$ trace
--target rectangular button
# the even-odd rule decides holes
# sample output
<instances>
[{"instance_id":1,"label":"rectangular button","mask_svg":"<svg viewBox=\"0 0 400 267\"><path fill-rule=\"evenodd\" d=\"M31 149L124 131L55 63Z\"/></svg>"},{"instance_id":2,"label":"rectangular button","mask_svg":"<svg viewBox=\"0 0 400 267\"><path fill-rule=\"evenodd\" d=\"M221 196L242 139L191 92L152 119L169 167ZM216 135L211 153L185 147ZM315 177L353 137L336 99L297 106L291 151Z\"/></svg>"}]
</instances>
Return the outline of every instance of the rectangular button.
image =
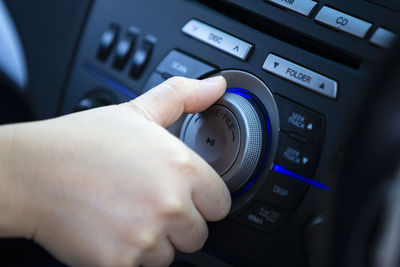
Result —
<instances>
[{"instance_id":1,"label":"rectangular button","mask_svg":"<svg viewBox=\"0 0 400 267\"><path fill-rule=\"evenodd\" d=\"M182 27L182 32L196 39L208 44L240 59L245 60L249 57L248 56L253 48L253 45L215 28L197 20L193 19L187 23Z\"/></svg>"},{"instance_id":2,"label":"rectangular button","mask_svg":"<svg viewBox=\"0 0 400 267\"><path fill-rule=\"evenodd\" d=\"M390 48L399 37L395 34L392 32L380 27L380 28L377 29L371 38L370 42L375 45L384 48Z\"/></svg>"},{"instance_id":3,"label":"rectangular button","mask_svg":"<svg viewBox=\"0 0 400 267\"><path fill-rule=\"evenodd\" d=\"M318 145L321 144L322 139L322 135L323 121L322 117L311 111L282 97L275 96L279 111L280 124L280 128L285 131L294 133L306 138L310 142Z\"/></svg>"},{"instance_id":4,"label":"rectangular button","mask_svg":"<svg viewBox=\"0 0 400 267\"><path fill-rule=\"evenodd\" d=\"M282 174L272 171L266 178L264 183L258 192L257 195L259 198L277 207L287 210L291 211L296 209L302 198L306 189L307 189L307 185L303 183L300 183Z\"/></svg>"},{"instance_id":5,"label":"rectangular button","mask_svg":"<svg viewBox=\"0 0 400 267\"><path fill-rule=\"evenodd\" d=\"M99 46L97 52L97 58L103 61L107 61L106 60L111 53L117 41L120 30L119 26L112 24L106 30L102 35L101 38Z\"/></svg>"},{"instance_id":6,"label":"rectangular button","mask_svg":"<svg viewBox=\"0 0 400 267\"><path fill-rule=\"evenodd\" d=\"M181 76L189 78L193 78L197 79L212 72L216 71L216 68L210 65L196 59L177 50L172 50L161 62L156 69L159 73L167 73L172 76Z\"/></svg>"},{"instance_id":7,"label":"rectangular button","mask_svg":"<svg viewBox=\"0 0 400 267\"><path fill-rule=\"evenodd\" d=\"M140 78L141 75L149 60L154 46L157 40L155 36L148 34L142 41L139 48L136 51L133 56L131 63L130 71L129 73L132 78L136 79Z\"/></svg>"},{"instance_id":8,"label":"rectangular button","mask_svg":"<svg viewBox=\"0 0 400 267\"><path fill-rule=\"evenodd\" d=\"M267 2L273 3L277 5L285 8L305 16L309 16L311 12L314 8L316 6L317 2L310 0L264 0Z\"/></svg>"},{"instance_id":9,"label":"rectangular button","mask_svg":"<svg viewBox=\"0 0 400 267\"><path fill-rule=\"evenodd\" d=\"M241 213L237 216L236 220L259 230L268 232L272 232L288 218L288 213L280 210L276 208L262 202L256 202L253 206Z\"/></svg>"},{"instance_id":10,"label":"rectangular button","mask_svg":"<svg viewBox=\"0 0 400 267\"><path fill-rule=\"evenodd\" d=\"M337 82L315 72L300 66L296 64L273 54L269 54L265 62L264 61L263 69L274 74L304 87L332 99L336 99L337 96L338 86Z\"/></svg>"},{"instance_id":11,"label":"rectangular button","mask_svg":"<svg viewBox=\"0 0 400 267\"><path fill-rule=\"evenodd\" d=\"M352 16L329 7L324 6L316 16L316 21L334 29L347 33L360 38L364 38L367 33L372 26L372 24Z\"/></svg>"},{"instance_id":12,"label":"rectangular button","mask_svg":"<svg viewBox=\"0 0 400 267\"><path fill-rule=\"evenodd\" d=\"M281 132L279 138L280 138L279 143L278 152L275 164L282 165L286 168L301 175L312 178L318 159L319 150L317 146L303 143L291 137L287 134Z\"/></svg>"}]
</instances>

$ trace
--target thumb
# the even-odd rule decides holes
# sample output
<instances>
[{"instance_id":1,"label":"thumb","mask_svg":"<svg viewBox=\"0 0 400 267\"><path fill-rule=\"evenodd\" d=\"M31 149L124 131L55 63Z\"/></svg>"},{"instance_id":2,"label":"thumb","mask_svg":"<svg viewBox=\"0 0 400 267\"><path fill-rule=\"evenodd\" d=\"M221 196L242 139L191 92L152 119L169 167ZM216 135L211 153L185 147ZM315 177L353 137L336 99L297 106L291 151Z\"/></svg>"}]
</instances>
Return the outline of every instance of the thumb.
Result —
<instances>
[{"instance_id":1,"label":"thumb","mask_svg":"<svg viewBox=\"0 0 400 267\"><path fill-rule=\"evenodd\" d=\"M184 112L191 113L201 112L210 106L220 98L224 94L226 87L226 82L222 75L201 80L192 79L181 77L175 77L171 78L154 88L137 98L127 103L129 105L135 108L136 111L148 119L164 127L168 127L178 119Z\"/></svg>"}]
</instances>

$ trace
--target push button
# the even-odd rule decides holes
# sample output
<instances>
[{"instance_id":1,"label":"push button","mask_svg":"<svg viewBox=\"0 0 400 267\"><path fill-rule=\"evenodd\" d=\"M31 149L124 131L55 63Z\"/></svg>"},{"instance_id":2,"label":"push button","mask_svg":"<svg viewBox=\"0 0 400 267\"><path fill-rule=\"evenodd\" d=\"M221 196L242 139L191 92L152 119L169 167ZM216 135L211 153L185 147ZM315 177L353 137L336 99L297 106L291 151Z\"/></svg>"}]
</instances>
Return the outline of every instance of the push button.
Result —
<instances>
[{"instance_id":1,"label":"push button","mask_svg":"<svg viewBox=\"0 0 400 267\"><path fill-rule=\"evenodd\" d=\"M378 46L384 48L390 48L395 42L395 41L399 39L399 36L398 36L392 32L383 28L378 28L372 36L370 41L372 45Z\"/></svg>"},{"instance_id":2,"label":"push button","mask_svg":"<svg viewBox=\"0 0 400 267\"><path fill-rule=\"evenodd\" d=\"M113 67L119 70L123 69L129 57L132 52L134 45L135 42L139 33L139 29L135 27L131 27L118 44L115 51L113 62Z\"/></svg>"},{"instance_id":3,"label":"push button","mask_svg":"<svg viewBox=\"0 0 400 267\"><path fill-rule=\"evenodd\" d=\"M151 76L145 86L143 92L147 91L161 83L166 79L173 76L181 76L189 78L197 79L205 76L217 71L217 68L211 65L196 59L182 52L175 50L171 50L168 54L161 62L157 67L155 72Z\"/></svg>"},{"instance_id":4,"label":"push button","mask_svg":"<svg viewBox=\"0 0 400 267\"><path fill-rule=\"evenodd\" d=\"M365 36L372 26L372 24L363 20L359 19L355 17L326 6L324 6L317 15L315 19L318 22L336 30L350 34L359 38L364 38Z\"/></svg>"},{"instance_id":5,"label":"push button","mask_svg":"<svg viewBox=\"0 0 400 267\"><path fill-rule=\"evenodd\" d=\"M143 41L142 42L139 48L134 54L132 61L130 72L131 77L135 78L139 78L149 59L151 55L152 50L156 42L156 38L152 35L147 35Z\"/></svg>"},{"instance_id":6,"label":"push button","mask_svg":"<svg viewBox=\"0 0 400 267\"><path fill-rule=\"evenodd\" d=\"M264 142L263 138L268 138L268 133L264 131L264 120L261 121L259 108L252 98L248 97L245 93L237 94L233 92L226 92L222 98L209 108L201 113L191 114L187 116L182 126L180 137L186 144L206 160L216 171L221 177L226 184L230 192L234 193L244 186L253 176L259 167L259 162L262 157Z\"/></svg>"},{"instance_id":7,"label":"push button","mask_svg":"<svg viewBox=\"0 0 400 267\"><path fill-rule=\"evenodd\" d=\"M278 96L274 96L278 106L280 119L280 124L281 129L288 132L292 132L304 137L310 142L319 145L322 140L322 130L323 120L320 116L313 112L284 98Z\"/></svg>"},{"instance_id":8,"label":"push button","mask_svg":"<svg viewBox=\"0 0 400 267\"><path fill-rule=\"evenodd\" d=\"M298 205L302 198L307 188L307 184L300 183L282 174L275 172L270 172L261 188L258 192L257 195L259 198L280 208L291 211L295 209Z\"/></svg>"},{"instance_id":9,"label":"push button","mask_svg":"<svg viewBox=\"0 0 400 267\"><path fill-rule=\"evenodd\" d=\"M284 212L279 209L267 204L263 202L257 202L247 210L241 213L237 218L240 222L257 229L263 231L271 233L276 230L279 225L281 225L288 216L288 213Z\"/></svg>"},{"instance_id":10,"label":"push button","mask_svg":"<svg viewBox=\"0 0 400 267\"><path fill-rule=\"evenodd\" d=\"M263 69L273 74L283 78L294 83L332 99L336 99L337 95L338 87L338 83L335 81L311 70L273 54L269 54L264 62Z\"/></svg>"},{"instance_id":11,"label":"push button","mask_svg":"<svg viewBox=\"0 0 400 267\"><path fill-rule=\"evenodd\" d=\"M210 164L221 177L231 168L237 157L240 145L240 128L237 120L233 113L227 108L221 105L214 105L202 113L198 113L194 116L190 120L183 135L183 141Z\"/></svg>"},{"instance_id":12,"label":"push button","mask_svg":"<svg viewBox=\"0 0 400 267\"><path fill-rule=\"evenodd\" d=\"M119 27L117 25L113 24L111 25L110 25L106 31L102 34L100 44L98 48L97 54L97 58L103 61L107 59L111 52L118 38L119 31Z\"/></svg>"},{"instance_id":13,"label":"push button","mask_svg":"<svg viewBox=\"0 0 400 267\"><path fill-rule=\"evenodd\" d=\"M317 2L310 0L263 0L268 3L272 3L279 6L295 12L302 15L307 16L309 16L311 12L314 8L316 6Z\"/></svg>"},{"instance_id":14,"label":"push button","mask_svg":"<svg viewBox=\"0 0 400 267\"><path fill-rule=\"evenodd\" d=\"M310 144L306 144L296 140L296 139L289 137L289 135L285 133L281 133L280 138L278 151L277 158L275 163L281 165L290 170L307 177L312 177L315 168L318 160L319 151L318 147Z\"/></svg>"},{"instance_id":15,"label":"push button","mask_svg":"<svg viewBox=\"0 0 400 267\"><path fill-rule=\"evenodd\" d=\"M181 76L189 78L199 78L206 75L210 74L212 72L216 71L216 68L212 66L187 55L181 52L176 50L172 50L161 62L156 69L160 73L166 73L172 76Z\"/></svg>"},{"instance_id":16,"label":"push button","mask_svg":"<svg viewBox=\"0 0 400 267\"><path fill-rule=\"evenodd\" d=\"M238 58L246 61L254 46L253 45L224 32L204 23L194 19L192 19L182 27L182 32L194 38L229 54Z\"/></svg>"}]
</instances>

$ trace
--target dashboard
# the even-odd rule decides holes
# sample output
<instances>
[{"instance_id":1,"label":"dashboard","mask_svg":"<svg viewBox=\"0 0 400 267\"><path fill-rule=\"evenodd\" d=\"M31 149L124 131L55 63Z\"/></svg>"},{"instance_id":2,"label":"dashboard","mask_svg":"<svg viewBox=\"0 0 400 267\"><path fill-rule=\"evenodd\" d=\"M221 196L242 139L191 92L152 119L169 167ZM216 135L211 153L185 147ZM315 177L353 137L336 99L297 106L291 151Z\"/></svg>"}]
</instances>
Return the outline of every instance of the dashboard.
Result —
<instances>
[{"instance_id":1,"label":"dashboard","mask_svg":"<svg viewBox=\"0 0 400 267\"><path fill-rule=\"evenodd\" d=\"M377 77L376 69L400 35L400 2L387 0L318 0L151 0L41 1L37 3L19 0L5 1L14 19L24 47L30 79L26 88L19 89L30 109L31 119L42 119L131 100L174 75L200 79L221 74L227 79L228 89L224 97L204 113L185 115L169 129L210 163L223 178L232 194L233 204L228 218L221 222L209 224L210 232L209 239L202 251L194 254L177 253L174 266L328 266L329 258L326 254L331 236L323 226L331 213L346 153L354 130L354 125L371 93L368 86ZM25 244L36 262L42 266L61 265L38 249Z\"/></svg>"}]
</instances>

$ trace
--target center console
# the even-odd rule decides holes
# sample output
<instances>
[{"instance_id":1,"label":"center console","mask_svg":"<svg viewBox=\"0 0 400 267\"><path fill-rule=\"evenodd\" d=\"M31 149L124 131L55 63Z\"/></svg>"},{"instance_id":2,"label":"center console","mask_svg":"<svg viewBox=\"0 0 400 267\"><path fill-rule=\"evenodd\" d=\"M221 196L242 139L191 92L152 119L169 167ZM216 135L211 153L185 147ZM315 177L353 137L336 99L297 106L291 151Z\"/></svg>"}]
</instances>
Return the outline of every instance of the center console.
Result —
<instances>
[{"instance_id":1,"label":"center console","mask_svg":"<svg viewBox=\"0 0 400 267\"><path fill-rule=\"evenodd\" d=\"M93 2L78 48L62 100L60 109L62 114L131 100L172 76L199 78L222 75L226 78L228 87L224 96L205 112L185 115L169 129L174 134L199 154L221 175L231 192L233 203L230 215L222 222L210 224L210 236L202 252L192 255L178 254L176 262L202 266L318 266L319 248L329 242L318 230L325 222L324 214L329 210L349 133L365 96L365 85L373 78L371 70L395 40L399 38L400 14L398 2L382 0L327 1L299 0L168 0L137 1L119 0L98 0Z\"/></svg>"}]
</instances>

